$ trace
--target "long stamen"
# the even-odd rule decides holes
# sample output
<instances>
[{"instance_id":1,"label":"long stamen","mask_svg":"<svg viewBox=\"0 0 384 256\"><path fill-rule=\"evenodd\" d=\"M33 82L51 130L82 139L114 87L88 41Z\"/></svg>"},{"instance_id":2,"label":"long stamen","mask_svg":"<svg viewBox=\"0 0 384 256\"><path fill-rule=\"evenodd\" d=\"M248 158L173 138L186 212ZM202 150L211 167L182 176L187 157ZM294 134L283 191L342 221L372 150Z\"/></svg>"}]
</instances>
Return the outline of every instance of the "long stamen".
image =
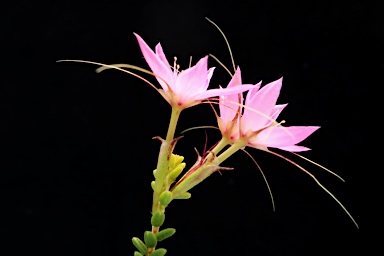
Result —
<instances>
[{"instance_id":1,"label":"long stamen","mask_svg":"<svg viewBox=\"0 0 384 256\"><path fill-rule=\"evenodd\" d=\"M95 70L97 71L95 72L99 73L107 69L116 69L124 72L134 76L142 80L147 83L152 87L157 90L159 89L147 80L133 72L120 68L120 67L129 66L129 67L151 75L156 76L155 74L149 71L132 65L126 64L112 64L110 65L96 62L80 60L59 60L55 62L72 62L85 63L103 66Z\"/></svg>"},{"instance_id":2,"label":"long stamen","mask_svg":"<svg viewBox=\"0 0 384 256\"><path fill-rule=\"evenodd\" d=\"M107 69L108 69L116 67L118 68L114 68L128 73L131 72L123 69L120 69L120 67L123 68L128 68L137 70L151 75L163 81L166 85L169 92L170 92L173 96L174 92L170 86L166 81L166 80L150 71L144 69L130 64L113 64L109 65L104 65L95 71L99 73ZM162 96L164 97L163 94Z\"/></svg>"},{"instance_id":3,"label":"long stamen","mask_svg":"<svg viewBox=\"0 0 384 256\"><path fill-rule=\"evenodd\" d=\"M345 180L337 174L333 172L327 168L309 159L294 152L289 152L311 163L325 170L338 178L342 181L345 182Z\"/></svg>"},{"instance_id":4,"label":"long stamen","mask_svg":"<svg viewBox=\"0 0 384 256\"><path fill-rule=\"evenodd\" d=\"M209 54L209 56L216 60L229 74L232 78L233 75L225 65L216 57L212 54Z\"/></svg>"},{"instance_id":5,"label":"long stamen","mask_svg":"<svg viewBox=\"0 0 384 256\"><path fill-rule=\"evenodd\" d=\"M216 27L222 35L223 36L228 48L230 55L234 71L236 71L235 64L232 52L228 41L225 35L221 29L219 28L220 27L208 18L206 16L206 19Z\"/></svg>"},{"instance_id":6,"label":"long stamen","mask_svg":"<svg viewBox=\"0 0 384 256\"><path fill-rule=\"evenodd\" d=\"M147 70L133 65L127 64L112 64L110 65L96 62L81 60L72 60L70 59L66 60L59 60L55 62L72 62L85 63L97 65L102 66L95 70L99 73L101 72L108 69L116 69L134 76L142 80L147 83L153 88L155 89L164 97L156 86L155 86L147 80L140 76L130 71L121 68L123 67L132 69L140 71L144 73L146 73L156 77L157 78L162 80L167 86L169 91L173 94L173 91L168 83L161 77Z\"/></svg>"},{"instance_id":7,"label":"long stamen","mask_svg":"<svg viewBox=\"0 0 384 256\"><path fill-rule=\"evenodd\" d=\"M218 116L217 112L213 106L213 103L220 105L220 102L211 102L210 100L206 102L209 103L217 119L219 118L219 114ZM218 99L214 99L219 101L221 100Z\"/></svg>"},{"instance_id":8,"label":"long stamen","mask_svg":"<svg viewBox=\"0 0 384 256\"><path fill-rule=\"evenodd\" d=\"M189 131L197 129L205 129L207 128L220 129L215 126L195 126L197 127L192 127L184 130L181 132L179 133L182 134Z\"/></svg>"},{"instance_id":9,"label":"long stamen","mask_svg":"<svg viewBox=\"0 0 384 256\"><path fill-rule=\"evenodd\" d=\"M275 205L274 200L271 189L270 188L270 187L265 175L264 174L260 166L259 165L249 152L244 149L240 149L244 152L249 156L258 168L260 171L266 184L272 201L273 210L275 213Z\"/></svg>"},{"instance_id":10,"label":"long stamen","mask_svg":"<svg viewBox=\"0 0 384 256\"><path fill-rule=\"evenodd\" d=\"M304 168L291 160L275 152L267 150L266 152L270 153L279 157L287 161L303 171L315 180L316 183L327 193L337 202L350 218L359 230L359 227L357 223L352 216L340 201L328 190L316 179L316 177L309 172Z\"/></svg>"}]
</instances>

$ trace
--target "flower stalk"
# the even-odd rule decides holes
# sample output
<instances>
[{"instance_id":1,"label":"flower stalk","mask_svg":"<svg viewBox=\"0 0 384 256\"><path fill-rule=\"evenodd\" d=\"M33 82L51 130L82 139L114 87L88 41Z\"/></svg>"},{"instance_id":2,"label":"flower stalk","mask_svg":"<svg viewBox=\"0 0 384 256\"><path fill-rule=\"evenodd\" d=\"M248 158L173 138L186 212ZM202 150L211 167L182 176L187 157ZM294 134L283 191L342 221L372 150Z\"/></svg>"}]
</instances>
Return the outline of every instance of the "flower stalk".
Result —
<instances>
[{"instance_id":1,"label":"flower stalk","mask_svg":"<svg viewBox=\"0 0 384 256\"><path fill-rule=\"evenodd\" d=\"M234 144L232 145L222 153L216 157L215 161L217 165L219 165L235 153L242 148L246 146L246 143L241 140L239 140Z\"/></svg>"},{"instance_id":2,"label":"flower stalk","mask_svg":"<svg viewBox=\"0 0 384 256\"><path fill-rule=\"evenodd\" d=\"M228 140L226 137L223 137L217 144L210 152L214 154L214 155L218 155L224 148L226 146L230 144L229 138Z\"/></svg>"},{"instance_id":3,"label":"flower stalk","mask_svg":"<svg viewBox=\"0 0 384 256\"><path fill-rule=\"evenodd\" d=\"M181 111L182 110L173 106L170 121L166 138L166 140L162 140L162 145L161 143L158 159L156 171L154 190L153 197L152 212L153 214L158 211L163 209L159 201L160 195L164 190L167 187L165 183L168 170L170 157L172 153L176 141L174 138L174 136L177 124Z\"/></svg>"}]
</instances>

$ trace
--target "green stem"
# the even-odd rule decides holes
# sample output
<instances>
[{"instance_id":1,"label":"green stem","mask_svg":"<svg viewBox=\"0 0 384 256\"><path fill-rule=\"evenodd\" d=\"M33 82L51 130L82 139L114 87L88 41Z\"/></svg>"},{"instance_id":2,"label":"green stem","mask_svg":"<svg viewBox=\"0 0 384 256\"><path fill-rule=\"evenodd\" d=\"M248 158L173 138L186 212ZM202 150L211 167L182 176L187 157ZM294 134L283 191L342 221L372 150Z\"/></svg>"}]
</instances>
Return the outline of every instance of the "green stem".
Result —
<instances>
[{"instance_id":1,"label":"green stem","mask_svg":"<svg viewBox=\"0 0 384 256\"><path fill-rule=\"evenodd\" d=\"M226 150L218 156L216 158L216 164L219 165L223 162L233 154L239 150L239 149L243 148L246 144L241 141L238 141L238 142L232 145Z\"/></svg>"},{"instance_id":2,"label":"green stem","mask_svg":"<svg viewBox=\"0 0 384 256\"><path fill-rule=\"evenodd\" d=\"M178 120L182 109L173 107L172 108L171 116L167 133L166 138L162 143L160 147L157 165L156 171L156 175L154 188L152 210L152 214L158 211L164 212L165 208L161 205L159 201L160 195L163 191L169 189L166 185L165 182L169 165L170 156L171 156L175 141L174 140L174 136ZM156 227L152 226L152 232L156 235L159 231L160 227ZM155 247L153 248L149 248L147 254L148 255L154 251Z\"/></svg>"},{"instance_id":3,"label":"green stem","mask_svg":"<svg viewBox=\"0 0 384 256\"><path fill-rule=\"evenodd\" d=\"M227 138L223 137L219 142L211 151L211 152L215 154L216 157L220 151L227 145L229 144L229 140Z\"/></svg>"},{"instance_id":4,"label":"green stem","mask_svg":"<svg viewBox=\"0 0 384 256\"><path fill-rule=\"evenodd\" d=\"M177 124L180 114L182 110L182 109L174 107L172 107L171 117L170 120L167 135L165 140L169 142L173 140Z\"/></svg>"},{"instance_id":5,"label":"green stem","mask_svg":"<svg viewBox=\"0 0 384 256\"><path fill-rule=\"evenodd\" d=\"M178 108L172 107L172 111L166 138L162 143L160 149L158 159L155 184L153 196L152 213L155 213L156 211L163 210L159 202L159 198L164 189L164 184L167 174L170 156L172 152L173 147L172 142L173 141L178 119L180 115L182 109Z\"/></svg>"}]
</instances>

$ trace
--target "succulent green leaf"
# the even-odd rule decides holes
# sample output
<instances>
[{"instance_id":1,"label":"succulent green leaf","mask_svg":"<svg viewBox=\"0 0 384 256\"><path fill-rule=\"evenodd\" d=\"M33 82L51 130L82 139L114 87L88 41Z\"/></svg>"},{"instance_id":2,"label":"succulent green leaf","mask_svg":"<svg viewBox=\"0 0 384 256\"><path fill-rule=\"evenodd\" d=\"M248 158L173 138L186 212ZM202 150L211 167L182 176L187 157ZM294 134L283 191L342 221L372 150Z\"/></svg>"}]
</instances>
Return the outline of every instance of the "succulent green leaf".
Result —
<instances>
[{"instance_id":1,"label":"succulent green leaf","mask_svg":"<svg viewBox=\"0 0 384 256\"><path fill-rule=\"evenodd\" d=\"M174 234L175 234L176 230L173 228L166 228L168 229L164 229L160 231L156 234L157 241L162 241L170 237Z\"/></svg>"},{"instance_id":2,"label":"succulent green leaf","mask_svg":"<svg viewBox=\"0 0 384 256\"><path fill-rule=\"evenodd\" d=\"M144 236L144 241L145 243L148 248L152 248L156 246L157 244L157 239L155 235L155 234L150 231L145 231Z\"/></svg>"},{"instance_id":3,"label":"succulent green leaf","mask_svg":"<svg viewBox=\"0 0 384 256\"><path fill-rule=\"evenodd\" d=\"M131 239L133 244L140 252L141 253L145 255L146 255L147 251L147 247L139 238L135 237Z\"/></svg>"},{"instance_id":4,"label":"succulent green leaf","mask_svg":"<svg viewBox=\"0 0 384 256\"><path fill-rule=\"evenodd\" d=\"M160 195L159 200L161 205L165 207L172 201L172 192L168 191L163 191Z\"/></svg>"},{"instance_id":5,"label":"succulent green leaf","mask_svg":"<svg viewBox=\"0 0 384 256\"><path fill-rule=\"evenodd\" d=\"M152 226L156 227L160 227L164 222L165 218L165 214L163 212L159 211L158 211L154 213L151 218L151 222Z\"/></svg>"},{"instance_id":6,"label":"succulent green leaf","mask_svg":"<svg viewBox=\"0 0 384 256\"><path fill-rule=\"evenodd\" d=\"M158 248L160 249L157 249L150 254L150 256L164 256L167 252L167 250L163 248Z\"/></svg>"}]
</instances>

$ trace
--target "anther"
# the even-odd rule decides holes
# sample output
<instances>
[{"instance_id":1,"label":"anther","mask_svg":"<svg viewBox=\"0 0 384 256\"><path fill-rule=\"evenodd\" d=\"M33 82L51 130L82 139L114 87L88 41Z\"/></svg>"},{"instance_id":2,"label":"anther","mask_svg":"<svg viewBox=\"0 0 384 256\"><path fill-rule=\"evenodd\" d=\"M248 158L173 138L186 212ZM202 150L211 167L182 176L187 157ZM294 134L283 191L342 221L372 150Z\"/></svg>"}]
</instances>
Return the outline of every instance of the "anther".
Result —
<instances>
[{"instance_id":1,"label":"anther","mask_svg":"<svg viewBox=\"0 0 384 256\"><path fill-rule=\"evenodd\" d=\"M174 68L173 66L174 72L175 70L177 74L178 71L178 65L176 64L177 60L177 58L178 57L174 56Z\"/></svg>"}]
</instances>

